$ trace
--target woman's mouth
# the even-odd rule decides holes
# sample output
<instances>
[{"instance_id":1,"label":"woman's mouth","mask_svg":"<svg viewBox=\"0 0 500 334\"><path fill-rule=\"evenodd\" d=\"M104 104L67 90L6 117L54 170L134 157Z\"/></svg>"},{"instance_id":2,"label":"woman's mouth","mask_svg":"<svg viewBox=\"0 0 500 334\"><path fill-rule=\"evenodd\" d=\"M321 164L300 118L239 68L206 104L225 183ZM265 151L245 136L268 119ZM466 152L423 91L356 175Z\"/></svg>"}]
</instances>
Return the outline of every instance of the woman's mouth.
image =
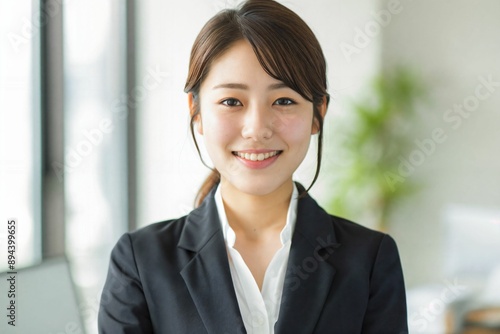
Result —
<instances>
[{"instance_id":1,"label":"woman's mouth","mask_svg":"<svg viewBox=\"0 0 500 334\"><path fill-rule=\"evenodd\" d=\"M253 153L243 152L233 151L232 153L237 156L243 159L251 161L261 161L269 159L273 157L282 153L282 151L278 150L274 151L273 151L262 153Z\"/></svg>"},{"instance_id":2,"label":"woman's mouth","mask_svg":"<svg viewBox=\"0 0 500 334\"><path fill-rule=\"evenodd\" d=\"M268 151L262 150L256 150L254 151L233 151L232 154L244 165L248 168L253 169L262 169L267 167L271 165L278 159L280 155L283 151L281 150Z\"/></svg>"}]
</instances>

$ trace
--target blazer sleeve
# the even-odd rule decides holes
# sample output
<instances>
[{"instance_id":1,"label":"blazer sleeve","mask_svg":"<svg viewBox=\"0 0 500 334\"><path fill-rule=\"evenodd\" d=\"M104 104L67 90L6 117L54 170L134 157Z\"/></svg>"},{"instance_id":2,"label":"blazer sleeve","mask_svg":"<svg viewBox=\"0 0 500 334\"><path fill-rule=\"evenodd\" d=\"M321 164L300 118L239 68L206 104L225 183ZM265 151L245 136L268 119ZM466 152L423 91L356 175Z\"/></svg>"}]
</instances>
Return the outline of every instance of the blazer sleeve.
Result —
<instances>
[{"instance_id":1,"label":"blazer sleeve","mask_svg":"<svg viewBox=\"0 0 500 334\"><path fill-rule=\"evenodd\" d=\"M373 268L370 280L370 293L368 305L364 319L362 333L367 334L399 334L408 333L406 299L404 281L399 255L395 241L389 235L384 235L380 244Z\"/></svg>"},{"instance_id":2,"label":"blazer sleeve","mask_svg":"<svg viewBox=\"0 0 500 334\"><path fill-rule=\"evenodd\" d=\"M153 333L153 331L148 308L136 263L131 238L129 234L124 234L119 240L111 252L111 256L107 278L102 292L98 317L98 330L100 334L142 334Z\"/></svg>"}]
</instances>

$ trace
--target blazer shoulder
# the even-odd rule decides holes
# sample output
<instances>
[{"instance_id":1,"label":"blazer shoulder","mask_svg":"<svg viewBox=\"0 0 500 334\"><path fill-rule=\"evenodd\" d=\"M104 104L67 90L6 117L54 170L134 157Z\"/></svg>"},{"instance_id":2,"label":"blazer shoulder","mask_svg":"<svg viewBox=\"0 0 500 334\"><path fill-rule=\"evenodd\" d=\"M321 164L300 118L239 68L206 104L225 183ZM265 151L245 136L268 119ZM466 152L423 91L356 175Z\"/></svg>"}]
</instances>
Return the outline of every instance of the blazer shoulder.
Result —
<instances>
[{"instance_id":1,"label":"blazer shoulder","mask_svg":"<svg viewBox=\"0 0 500 334\"><path fill-rule=\"evenodd\" d=\"M159 245L162 248L170 246L175 247L177 244L186 221L186 216L181 216L183 217L163 221L150 224L133 231L128 232L123 235L121 239L128 238L136 250L157 248Z\"/></svg>"},{"instance_id":2,"label":"blazer shoulder","mask_svg":"<svg viewBox=\"0 0 500 334\"><path fill-rule=\"evenodd\" d=\"M348 243L357 246L365 246L372 245L377 247L384 241L395 245L394 239L389 235L383 232L372 229L361 225L350 220L333 215L329 215L331 218L332 225L334 229L338 242L342 244Z\"/></svg>"},{"instance_id":3,"label":"blazer shoulder","mask_svg":"<svg viewBox=\"0 0 500 334\"><path fill-rule=\"evenodd\" d=\"M182 229L187 217L187 215L181 217L162 221L149 224L133 231L129 232L132 238L148 237L152 235L167 233L171 233Z\"/></svg>"},{"instance_id":4,"label":"blazer shoulder","mask_svg":"<svg viewBox=\"0 0 500 334\"><path fill-rule=\"evenodd\" d=\"M380 276L385 278L392 277L397 281L403 282L401 265L398 248L394 239L388 234L368 228L343 218L331 216L333 228L337 241L340 245L336 251L337 256L337 260L358 273L362 273L371 278Z\"/></svg>"}]
</instances>

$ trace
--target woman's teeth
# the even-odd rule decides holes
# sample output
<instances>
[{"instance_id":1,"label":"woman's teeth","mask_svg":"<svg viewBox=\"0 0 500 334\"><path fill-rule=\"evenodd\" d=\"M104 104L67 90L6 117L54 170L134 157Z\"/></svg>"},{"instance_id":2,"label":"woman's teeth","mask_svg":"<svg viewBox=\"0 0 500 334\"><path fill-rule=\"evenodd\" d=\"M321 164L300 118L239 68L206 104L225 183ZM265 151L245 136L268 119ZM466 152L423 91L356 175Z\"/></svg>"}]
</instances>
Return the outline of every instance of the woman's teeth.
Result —
<instances>
[{"instance_id":1,"label":"woman's teeth","mask_svg":"<svg viewBox=\"0 0 500 334\"><path fill-rule=\"evenodd\" d=\"M241 158L252 161L260 161L276 156L281 151L271 151L273 152L261 153L249 153L235 152L233 153Z\"/></svg>"}]
</instances>

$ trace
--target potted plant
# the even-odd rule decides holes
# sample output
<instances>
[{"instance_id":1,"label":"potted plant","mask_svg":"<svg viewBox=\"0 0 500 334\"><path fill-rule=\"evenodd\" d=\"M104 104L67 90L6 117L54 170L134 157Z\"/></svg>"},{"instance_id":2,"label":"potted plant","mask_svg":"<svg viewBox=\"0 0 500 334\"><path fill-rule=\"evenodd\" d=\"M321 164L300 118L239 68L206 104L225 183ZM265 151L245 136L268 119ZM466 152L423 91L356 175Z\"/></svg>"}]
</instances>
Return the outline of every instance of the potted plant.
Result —
<instances>
[{"instance_id":1,"label":"potted plant","mask_svg":"<svg viewBox=\"0 0 500 334\"><path fill-rule=\"evenodd\" d=\"M329 172L332 176L333 189L328 208L334 214L366 223L372 227L383 230L387 229L387 217L394 204L415 190L415 183L398 173L402 158L408 154L413 142L412 132L418 120L417 111L426 94L422 84L412 72L406 69L400 68L379 75L373 81L365 97L352 103L347 117L334 125L334 142L326 144L332 148L330 154L334 162Z\"/></svg>"}]
</instances>

